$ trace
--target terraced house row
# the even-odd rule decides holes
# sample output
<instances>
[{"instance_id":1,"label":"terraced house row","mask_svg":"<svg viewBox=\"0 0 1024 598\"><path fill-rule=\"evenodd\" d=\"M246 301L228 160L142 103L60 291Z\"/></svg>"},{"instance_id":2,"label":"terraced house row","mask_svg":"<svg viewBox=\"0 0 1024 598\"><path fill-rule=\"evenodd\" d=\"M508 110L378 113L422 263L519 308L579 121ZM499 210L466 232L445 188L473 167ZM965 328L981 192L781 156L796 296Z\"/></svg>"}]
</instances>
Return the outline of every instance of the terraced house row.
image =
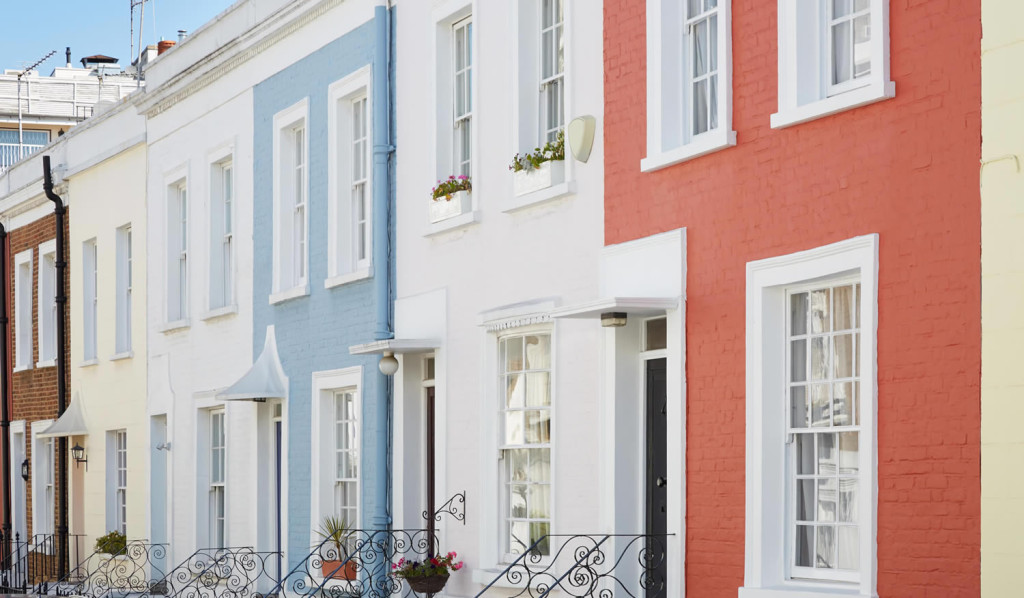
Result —
<instances>
[{"instance_id":1,"label":"terraced house row","mask_svg":"<svg viewBox=\"0 0 1024 598\"><path fill-rule=\"evenodd\" d=\"M1022 279L1020 132L1019 9L1012 0L747 2L724 0L241 0L173 47L144 61L144 85L126 86L29 148L21 131L0 176L4 285L0 431L3 499L0 583L4 592L187 596L312 595L587 596L779 598L1017 596L1022 500L1013 470L1024 448L1019 419ZM439 590L402 576L404 564L450 553L454 567ZM0 94L0 142L15 140L13 130Z\"/></svg>"}]
</instances>

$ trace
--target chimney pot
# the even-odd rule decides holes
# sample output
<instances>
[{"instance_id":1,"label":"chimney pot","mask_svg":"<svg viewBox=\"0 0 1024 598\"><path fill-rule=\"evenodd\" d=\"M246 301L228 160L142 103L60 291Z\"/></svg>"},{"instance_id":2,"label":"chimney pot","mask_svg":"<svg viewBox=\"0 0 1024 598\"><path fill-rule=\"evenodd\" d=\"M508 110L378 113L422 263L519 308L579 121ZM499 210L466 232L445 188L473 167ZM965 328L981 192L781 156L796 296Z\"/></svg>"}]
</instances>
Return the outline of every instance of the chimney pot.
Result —
<instances>
[{"instance_id":1,"label":"chimney pot","mask_svg":"<svg viewBox=\"0 0 1024 598\"><path fill-rule=\"evenodd\" d=\"M186 30L178 30L178 42L180 43L184 41L187 38L188 34Z\"/></svg>"}]
</instances>

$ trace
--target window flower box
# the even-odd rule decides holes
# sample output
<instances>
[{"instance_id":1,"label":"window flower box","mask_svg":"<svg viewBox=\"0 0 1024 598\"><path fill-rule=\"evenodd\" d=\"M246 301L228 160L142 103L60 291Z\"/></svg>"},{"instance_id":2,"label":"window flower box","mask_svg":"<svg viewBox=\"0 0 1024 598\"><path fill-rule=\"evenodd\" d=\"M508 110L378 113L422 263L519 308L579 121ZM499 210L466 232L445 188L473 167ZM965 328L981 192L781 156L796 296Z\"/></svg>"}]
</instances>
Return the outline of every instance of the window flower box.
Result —
<instances>
[{"instance_id":1,"label":"window flower box","mask_svg":"<svg viewBox=\"0 0 1024 598\"><path fill-rule=\"evenodd\" d=\"M429 210L430 222L435 223L467 213L472 210L472 204L471 191L463 190L451 194L450 199L443 197L431 201Z\"/></svg>"},{"instance_id":2,"label":"window flower box","mask_svg":"<svg viewBox=\"0 0 1024 598\"><path fill-rule=\"evenodd\" d=\"M520 196L560 184L565 181L565 160L550 160L542 163L539 167L517 171L513 173L513 184L515 196Z\"/></svg>"}]
</instances>

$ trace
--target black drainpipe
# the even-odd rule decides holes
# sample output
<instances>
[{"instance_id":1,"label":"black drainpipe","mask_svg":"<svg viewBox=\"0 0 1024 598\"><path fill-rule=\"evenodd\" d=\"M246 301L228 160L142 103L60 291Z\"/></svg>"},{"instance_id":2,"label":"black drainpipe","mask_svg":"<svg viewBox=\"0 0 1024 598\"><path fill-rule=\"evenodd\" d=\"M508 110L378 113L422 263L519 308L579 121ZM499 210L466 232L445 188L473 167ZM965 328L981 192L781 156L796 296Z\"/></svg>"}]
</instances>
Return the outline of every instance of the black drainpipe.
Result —
<instances>
[{"instance_id":1,"label":"black drainpipe","mask_svg":"<svg viewBox=\"0 0 1024 598\"><path fill-rule=\"evenodd\" d=\"M10 568L12 522L11 509L11 496L10 443L9 429L10 419L8 399L8 335L9 323L7 311L7 291L9 276L7 269L7 231L0 222L0 450L2 450L3 518L2 529L3 541L0 545L0 558L6 567Z\"/></svg>"},{"instance_id":2,"label":"black drainpipe","mask_svg":"<svg viewBox=\"0 0 1024 598\"><path fill-rule=\"evenodd\" d=\"M65 319L67 297L65 292L66 272L64 229L66 209L62 199L54 193L50 165L50 156L43 156L44 182L44 191L48 199L54 202L56 237L56 265L57 346L58 404L58 417L62 416L67 406L66 371L66 363L65 350L67 343ZM58 571L62 578L68 573L68 512L67 437L59 437L58 442L58 478L60 482L60 492L58 498Z\"/></svg>"}]
</instances>

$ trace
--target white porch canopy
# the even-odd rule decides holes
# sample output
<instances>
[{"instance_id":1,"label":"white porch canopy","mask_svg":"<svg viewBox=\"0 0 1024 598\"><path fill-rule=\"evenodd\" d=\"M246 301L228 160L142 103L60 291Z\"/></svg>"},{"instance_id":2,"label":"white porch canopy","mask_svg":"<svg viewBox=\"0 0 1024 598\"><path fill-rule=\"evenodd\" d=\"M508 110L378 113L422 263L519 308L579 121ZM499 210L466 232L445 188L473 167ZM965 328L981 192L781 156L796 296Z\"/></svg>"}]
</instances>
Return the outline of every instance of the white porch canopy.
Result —
<instances>
[{"instance_id":1,"label":"white porch canopy","mask_svg":"<svg viewBox=\"0 0 1024 598\"><path fill-rule=\"evenodd\" d=\"M85 418L81 400L77 393L64 412L58 419L45 430L36 436L43 438L53 438L86 435L88 434L88 428L85 422Z\"/></svg>"},{"instance_id":2,"label":"white porch canopy","mask_svg":"<svg viewBox=\"0 0 1024 598\"><path fill-rule=\"evenodd\" d=\"M667 310L677 308L681 302L678 298L668 297L608 297L555 309L551 311L550 317L554 319L563 318L600 318L603 313L621 313L642 316L650 316L662 314Z\"/></svg>"},{"instance_id":3,"label":"white porch canopy","mask_svg":"<svg viewBox=\"0 0 1024 598\"><path fill-rule=\"evenodd\" d=\"M247 372L237 382L215 395L220 400L251 400L262 401L268 399L282 399L287 397L288 380L280 360L276 344L274 326L270 324L267 328L264 348L259 356Z\"/></svg>"},{"instance_id":4,"label":"white porch canopy","mask_svg":"<svg viewBox=\"0 0 1024 598\"><path fill-rule=\"evenodd\" d=\"M432 351L439 348L441 344L440 341L429 339L388 339L370 342L364 344L354 345L349 347L350 354L355 355L382 354L389 353L393 354L414 353L420 353Z\"/></svg>"}]
</instances>

